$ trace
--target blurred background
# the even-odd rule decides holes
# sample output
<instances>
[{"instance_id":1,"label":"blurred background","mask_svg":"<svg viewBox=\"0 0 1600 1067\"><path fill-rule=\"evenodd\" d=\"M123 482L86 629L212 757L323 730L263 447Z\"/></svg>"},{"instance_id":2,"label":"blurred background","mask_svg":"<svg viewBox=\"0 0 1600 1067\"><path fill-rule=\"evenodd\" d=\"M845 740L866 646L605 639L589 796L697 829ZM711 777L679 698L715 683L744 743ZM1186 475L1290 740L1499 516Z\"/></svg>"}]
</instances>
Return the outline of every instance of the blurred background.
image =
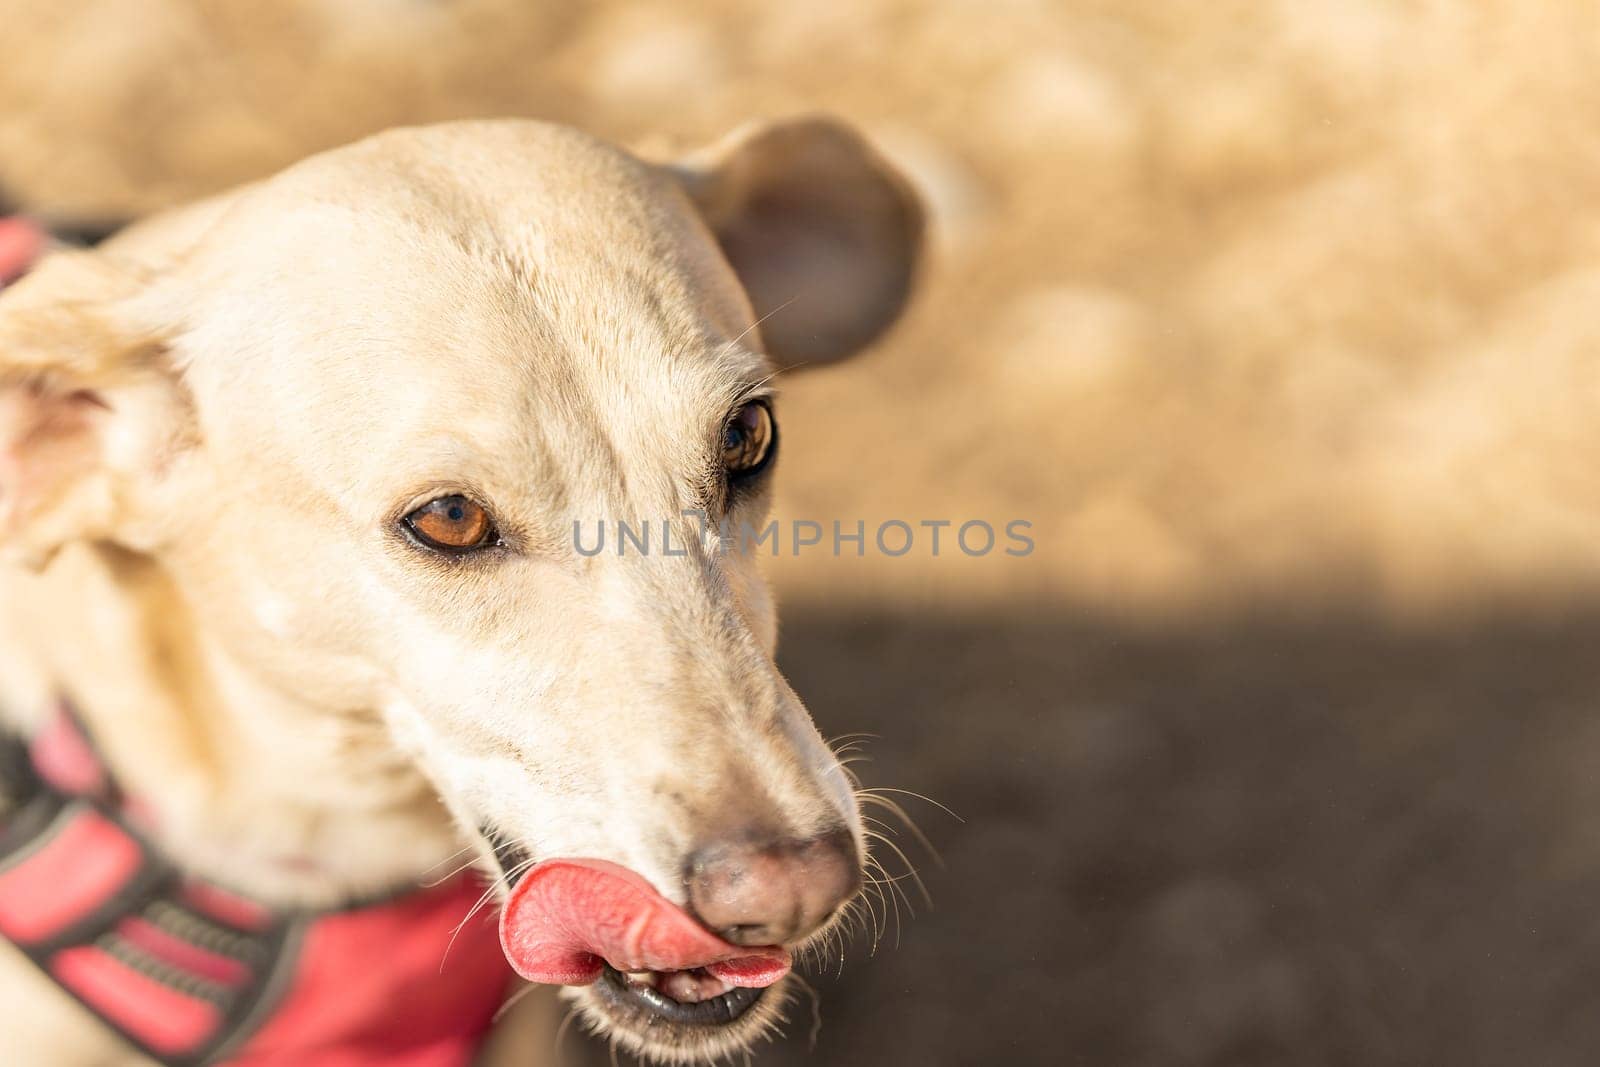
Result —
<instances>
[{"instance_id":1,"label":"blurred background","mask_svg":"<svg viewBox=\"0 0 1600 1067\"><path fill-rule=\"evenodd\" d=\"M957 813L897 792L944 862L905 828L879 854L894 873L916 864L931 899L878 902L883 937L857 936L841 974L817 974L821 1028L805 1005L761 1064L1594 1064L1600 1049L1600 373L1600 9L1578 2L1399 0L811 0L795 4L410 0L76 0L0 0L0 194L13 206L65 225L109 224L263 175L313 151L392 125L510 113L570 122L664 158L753 118L823 110L856 121L909 172L931 206L937 240L918 303L905 325L866 359L784 379L780 518L1031 521L1031 556L783 557L771 568L784 606L783 664L828 736L854 734L865 784L922 793ZM606 1062L605 1049L570 1040L573 1062Z\"/></svg>"}]
</instances>

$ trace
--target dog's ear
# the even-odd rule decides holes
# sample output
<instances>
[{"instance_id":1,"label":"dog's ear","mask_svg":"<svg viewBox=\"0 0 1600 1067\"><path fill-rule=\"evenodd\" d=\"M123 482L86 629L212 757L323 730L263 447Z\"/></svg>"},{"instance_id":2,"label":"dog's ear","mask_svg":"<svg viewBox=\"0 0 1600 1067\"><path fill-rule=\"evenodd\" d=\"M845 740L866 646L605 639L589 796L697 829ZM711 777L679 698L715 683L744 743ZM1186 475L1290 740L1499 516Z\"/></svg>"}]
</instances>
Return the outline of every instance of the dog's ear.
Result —
<instances>
[{"instance_id":1,"label":"dog's ear","mask_svg":"<svg viewBox=\"0 0 1600 1067\"><path fill-rule=\"evenodd\" d=\"M674 168L749 295L769 354L781 366L829 362L849 356L879 336L898 317L908 298L922 248L924 220L921 204L903 177L853 130L828 119L808 118L744 127L716 144L679 162Z\"/></svg>"},{"instance_id":2,"label":"dog's ear","mask_svg":"<svg viewBox=\"0 0 1600 1067\"><path fill-rule=\"evenodd\" d=\"M169 365L163 337L139 322L135 309L145 283L111 266L95 253L60 253L48 257L0 298L0 556L31 566L40 566L63 545L73 540L110 540L141 548L149 533L134 501L149 502L150 492L193 438L192 412L180 380Z\"/></svg>"}]
</instances>

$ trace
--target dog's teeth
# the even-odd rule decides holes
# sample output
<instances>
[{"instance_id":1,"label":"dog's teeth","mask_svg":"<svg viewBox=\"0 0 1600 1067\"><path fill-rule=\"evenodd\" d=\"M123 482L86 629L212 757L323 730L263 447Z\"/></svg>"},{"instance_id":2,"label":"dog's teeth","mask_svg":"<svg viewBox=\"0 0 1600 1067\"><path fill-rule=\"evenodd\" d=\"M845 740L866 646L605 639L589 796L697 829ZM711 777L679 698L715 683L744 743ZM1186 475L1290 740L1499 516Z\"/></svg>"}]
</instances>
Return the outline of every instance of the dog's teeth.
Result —
<instances>
[{"instance_id":1,"label":"dog's teeth","mask_svg":"<svg viewBox=\"0 0 1600 1067\"><path fill-rule=\"evenodd\" d=\"M630 984L654 987L659 976L655 971L626 972L626 978Z\"/></svg>"}]
</instances>

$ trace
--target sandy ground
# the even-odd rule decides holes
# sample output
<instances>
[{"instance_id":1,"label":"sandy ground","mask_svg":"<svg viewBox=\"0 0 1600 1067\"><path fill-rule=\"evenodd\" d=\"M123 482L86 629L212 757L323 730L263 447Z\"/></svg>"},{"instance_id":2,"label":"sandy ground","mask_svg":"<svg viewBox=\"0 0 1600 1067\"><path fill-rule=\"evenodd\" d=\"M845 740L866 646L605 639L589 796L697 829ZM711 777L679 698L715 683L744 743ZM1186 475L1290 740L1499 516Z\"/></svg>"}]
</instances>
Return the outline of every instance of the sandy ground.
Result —
<instances>
[{"instance_id":1,"label":"sandy ground","mask_svg":"<svg viewBox=\"0 0 1600 1067\"><path fill-rule=\"evenodd\" d=\"M666 155L755 116L825 109L857 120L912 172L934 209L937 254L911 320L869 359L784 381L783 518L1029 521L1038 547L1028 558L784 556L772 567L786 604L783 662L828 734L873 731L866 781L936 796L966 821L909 802L946 859L942 871L914 849L936 903L820 985L826 1023L808 1060L804 1026L762 1063L1585 1064L1600 1058L1600 940L1590 913L1600 885L1595 694L1600 691L1600 235L1590 209L1600 178L1600 11L1580 2L954 1L537 5L491 0L225 3L0 0L0 25L21 44L0 67L0 190L32 210L74 221L126 217L264 173L307 152L390 124L510 112L566 120Z\"/></svg>"}]
</instances>

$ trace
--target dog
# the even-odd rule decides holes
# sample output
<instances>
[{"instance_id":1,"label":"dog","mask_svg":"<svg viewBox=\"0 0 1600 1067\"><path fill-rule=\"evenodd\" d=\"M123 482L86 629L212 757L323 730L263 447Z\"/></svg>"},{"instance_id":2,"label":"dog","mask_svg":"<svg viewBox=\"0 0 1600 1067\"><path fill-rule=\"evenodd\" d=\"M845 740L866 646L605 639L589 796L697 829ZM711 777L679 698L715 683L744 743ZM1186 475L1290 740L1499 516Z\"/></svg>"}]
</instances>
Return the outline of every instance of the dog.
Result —
<instances>
[{"instance_id":1,"label":"dog","mask_svg":"<svg viewBox=\"0 0 1600 1067\"><path fill-rule=\"evenodd\" d=\"M661 1062L700 1062L748 1047L779 1019L791 956L831 936L861 885L865 841L850 779L775 666L775 604L749 553L728 550L717 523L763 521L779 445L773 375L854 355L887 330L907 303L922 252L924 216L907 182L857 134L830 119L802 118L748 127L677 162L653 163L569 128L527 120L475 121L393 130L306 160L265 181L139 222L97 248L50 253L0 297L0 701L37 783L12 809L49 802L29 843L0 861L0 1062L15 1066L139 1063L457 1064L495 1054L482 1041L514 976L560 985L586 1024L624 1049ZM576 553L576 523L621 519L667 524L671 551ZM488 876L487 919L467 915L480 890L451 872L469 863ZM407 1006L405 1019L354 1019L365 1001ZM468 984L493 996L442 1011Z\"/></svg>"}]
</instances>

